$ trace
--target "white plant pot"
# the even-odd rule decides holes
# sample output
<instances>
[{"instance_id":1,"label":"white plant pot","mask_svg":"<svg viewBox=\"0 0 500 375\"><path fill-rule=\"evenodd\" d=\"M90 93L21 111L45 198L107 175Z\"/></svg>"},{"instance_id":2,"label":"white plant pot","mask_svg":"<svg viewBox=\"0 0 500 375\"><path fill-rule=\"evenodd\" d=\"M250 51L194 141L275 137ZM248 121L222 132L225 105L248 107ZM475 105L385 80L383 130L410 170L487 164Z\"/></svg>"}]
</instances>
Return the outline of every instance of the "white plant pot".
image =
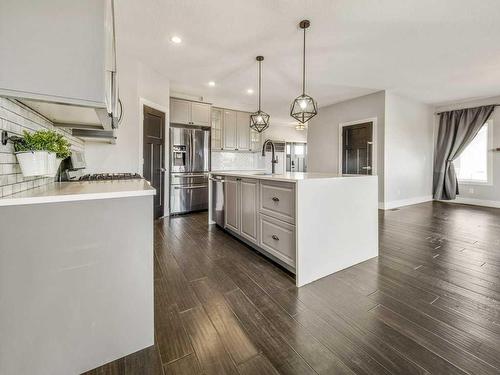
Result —
<instances>
[{"instance_id":1,"label":"white plant pot","mask_svg":"<svg viewBox=\"0 0 500 375\"><path fill-rule=\"evenodd\" d=\"M47 174L44 176L49 177L54 177L57 173L60 164L62 160L62 159L57 158L55 153L51 152L48 152L48 159L47 157L48 162L47 166L48 170Z\"/></svg>"},{"instance_id":2,"label":"white plant pot","mask_svg":"<svg viewBox=\"0 0 500 375\"><path fill-rule=\"evenodd\" d=\"M41 176L48 174L48 151L28 151L26 152L19 152L15 154L20 165L21 170L24 177Z\"/></svg>"}]
</instances>

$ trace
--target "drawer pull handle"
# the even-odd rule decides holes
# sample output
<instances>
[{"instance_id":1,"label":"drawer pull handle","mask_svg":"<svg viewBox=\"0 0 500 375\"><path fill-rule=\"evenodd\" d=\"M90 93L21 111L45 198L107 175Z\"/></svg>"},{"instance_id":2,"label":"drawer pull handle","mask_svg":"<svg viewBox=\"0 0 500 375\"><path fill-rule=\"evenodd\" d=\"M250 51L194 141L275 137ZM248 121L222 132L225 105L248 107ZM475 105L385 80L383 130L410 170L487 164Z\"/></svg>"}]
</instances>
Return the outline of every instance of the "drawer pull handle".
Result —
<instances>
[{"instance_id":1,"label":"drawer pull handle","mask_svg":"<svg viewBox=\"0 0 500 375\"><path fill-rule=\"evenodd\" d=\"M272 235L272 239L275 240L279 241L279 237L275 235Z\"/></svg>"},{"instance_id":2,"label":"drawer pull handle","mask_svg":"<svg viewBox=\"0 0 500 375\"><path fill-rule=\"evenodd\" d=\"M271 199L275 202L279 202L279 198L278 197L274 197Z\"/></svg>"}]
</instances>

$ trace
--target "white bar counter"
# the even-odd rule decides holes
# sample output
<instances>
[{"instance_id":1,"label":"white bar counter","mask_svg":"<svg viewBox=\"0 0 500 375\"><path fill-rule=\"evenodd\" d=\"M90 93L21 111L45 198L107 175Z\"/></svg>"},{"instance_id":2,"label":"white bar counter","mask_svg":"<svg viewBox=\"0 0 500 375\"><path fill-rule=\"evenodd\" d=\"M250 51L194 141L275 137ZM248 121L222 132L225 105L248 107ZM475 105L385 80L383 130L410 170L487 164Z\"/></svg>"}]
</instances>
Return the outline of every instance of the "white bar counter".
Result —
<instances>
[{"instance_id":1,"label":"white bar counter","mask_svg":"<svg viewBox=\"0 0 500 375\"><path fill-rule=\"evenodd\" d=\"M225 211L224 227L232 234L296 274L296 285L299 287L323 277L374 257L378 256L378 199L377 176L355 175L342 175L326 173L305 173L267 174L260 172L214 172L210 175L224 177L225 195L224 207ZM209 216L209 223L214 224L213 220Z\"/></svg>"},{"instance_id":2,"label":"white bar counter","mask_svg":"<svg viewBox=\"0 0 500 375\"><path fill-rule=\"evenodd\" d=\"M156 191L143 180L55 183L0 199L0 374L17 374L60 375L79 374L152 345L154 341L153 298L153 196Z\"/></svg>"}]
</instances>

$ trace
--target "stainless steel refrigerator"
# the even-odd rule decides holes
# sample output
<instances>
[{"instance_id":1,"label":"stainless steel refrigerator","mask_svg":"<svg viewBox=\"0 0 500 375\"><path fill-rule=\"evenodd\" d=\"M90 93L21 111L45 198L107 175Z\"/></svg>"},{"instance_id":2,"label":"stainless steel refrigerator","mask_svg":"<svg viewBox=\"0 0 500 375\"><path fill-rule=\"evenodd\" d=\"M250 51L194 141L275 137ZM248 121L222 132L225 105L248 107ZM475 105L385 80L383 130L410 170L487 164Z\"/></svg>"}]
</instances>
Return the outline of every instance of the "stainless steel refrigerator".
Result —
<instances>
[{"instance_id":1,"label":"stainless steel refrigerator","mask_svg":"<svg viewBox=\"0 0 500 375\"><path fill-rule=\"evenodd\" d=\"M200 128L184 128L171 125L170 132L170 214L177 214L208 209L208 173L210 169L210 131Z\"/></svg>"}]
</instances>

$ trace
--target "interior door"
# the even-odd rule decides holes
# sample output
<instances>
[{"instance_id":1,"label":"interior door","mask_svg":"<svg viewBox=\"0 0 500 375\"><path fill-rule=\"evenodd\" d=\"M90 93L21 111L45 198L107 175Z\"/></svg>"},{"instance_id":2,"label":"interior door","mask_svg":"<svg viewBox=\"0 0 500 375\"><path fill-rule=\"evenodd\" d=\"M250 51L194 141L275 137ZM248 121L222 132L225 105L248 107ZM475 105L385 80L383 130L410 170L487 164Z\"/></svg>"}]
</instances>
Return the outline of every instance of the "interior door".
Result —
<instances>
[{"instance_id":1,"label":"interior door","mask_svg":"<svg viewBox=\"0 0 500 375\"><path fill-rule=\"evenodd\" d=\"M373 125L371 122L342 127L342 174L358 174L371 175L373 167L372 161L373 159Z\"/></svg>"},{"instance_id":2,"label":"interior door","mask_svg":"<svg viewBox=\"0 0 500 375\"><path fill-rule=\"evenodd\" d=\"M159 111L144 105L143 138L143 177L150 182L157 192L154 198L154 215L155 219L164 215L164 199L165 195L164 188L164 174L165 170L164 159L164 149L165 139L164 135L165 123L165 113Z\"/></svg>"}]
</instances>

